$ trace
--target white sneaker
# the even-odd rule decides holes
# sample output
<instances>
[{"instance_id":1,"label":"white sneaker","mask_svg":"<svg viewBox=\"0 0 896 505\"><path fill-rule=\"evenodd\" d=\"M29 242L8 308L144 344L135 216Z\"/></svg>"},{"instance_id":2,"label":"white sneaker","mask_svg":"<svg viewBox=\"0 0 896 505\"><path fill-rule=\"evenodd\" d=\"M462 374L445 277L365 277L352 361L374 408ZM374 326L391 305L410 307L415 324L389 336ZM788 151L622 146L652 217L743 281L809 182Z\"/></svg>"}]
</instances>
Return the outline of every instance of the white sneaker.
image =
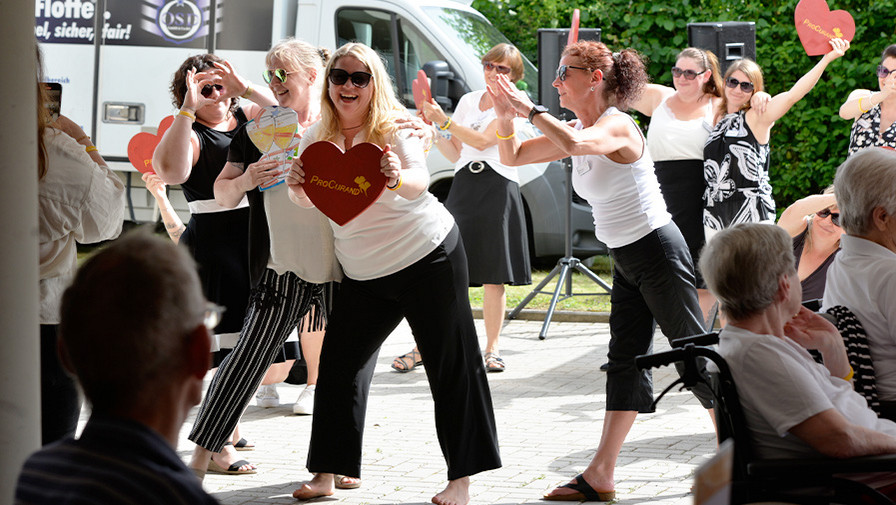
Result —
<instances>
[{"instance_id":1,"label":"white sneaker","mask_svg":"<svg viewBox=\"0 0 896 505\"><path fill-rule=\"evenodd\" d=\"M264 408L274 408L280 406L279 395L276 389L276 385L263 385L258 388L256 395L257 406Z\"/></svg>"},{"instance_id":2,"label":"white sneaker","mask_svg":"<svg viewBox=\"0 0 896 505\"><path fill-rule=\"evenodd\" d=\"M316 385L307 385L302 392L293 406L293 413L299 415L310 415L313 413L314 401L314 397Z\"/></svg>"}]
</instances>

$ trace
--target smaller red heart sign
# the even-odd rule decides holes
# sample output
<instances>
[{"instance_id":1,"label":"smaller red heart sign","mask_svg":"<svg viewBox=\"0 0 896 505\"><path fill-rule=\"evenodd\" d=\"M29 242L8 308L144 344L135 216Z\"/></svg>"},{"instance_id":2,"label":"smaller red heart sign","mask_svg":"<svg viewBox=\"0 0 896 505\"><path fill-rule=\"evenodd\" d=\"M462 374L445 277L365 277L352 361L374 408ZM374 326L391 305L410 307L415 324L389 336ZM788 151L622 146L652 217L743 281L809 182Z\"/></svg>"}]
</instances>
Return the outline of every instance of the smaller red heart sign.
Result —
<instances>
[{"instance_id":1,"label":"smaller red heart sign","mask_svg":"<svg viewBox=\"0 0 896 505\"><path fill-rule=\"evenodd\" d=\"M163 118L158 127L158 132L156 135L146 132L140 132L133 136L129 141L127 149L128 159L137 170L142 173L155 173L152 164L152 158L154 151L164 134L173 122L174 116L168 116Z\"/></svg>"},{"instance_id":2,"label":"smaller red heart sign","mask_svg":"<svg viewBox=\"0 0 896 505\"><path fill-rule=\"evenodd\" d=\"M412 82L412 90L417 110L420 110L424 101L428 101L432 96L428 78L425 72L421 69L419 70L416 78Z\"/></svg>"},{"instance_id":3,"label":"smaller red heart sign","mask_svg":"<svg viewBox=\"0 0 896 505\"><path fill-rule=\"evenodd\" d=\"M578 37L580 21L580 13L579 9L575 9L572 16L571 27L568 37L567 45L575 44L578 40Z\"/></svg>"},{"instance_id":4,"label":"smaller red heart sign","mask_svg":"<svg viewBox=\"0 0 896 505\"><path fill-rule=\"evenodd\" d=\"M794 18L795 24L799 38L805 50L809 56L814 56L826 54L832 50L829 40L836 38L842 38L851 42L855 34L855 22L851 15L843 10L830 11L828 5L825 0L800 0L796 7Z\"/></svg>"},{"instance_id":5,"label":"smaller red heart sign","mask_svg":"<svg viewBox=\"0 0 896 505\"><path fill-rule=\"evenodd\" d=\"M379 170L383 152L379 147L371 143L363 143L355 145L345 153L334 143L326 141L320 141L312 144L305 149L301 156L305 178L303 188L311 201L323 214L341 226L345 225L364 211L377 200L385 188L386 176Z\"/></svg>"}]
</instances>

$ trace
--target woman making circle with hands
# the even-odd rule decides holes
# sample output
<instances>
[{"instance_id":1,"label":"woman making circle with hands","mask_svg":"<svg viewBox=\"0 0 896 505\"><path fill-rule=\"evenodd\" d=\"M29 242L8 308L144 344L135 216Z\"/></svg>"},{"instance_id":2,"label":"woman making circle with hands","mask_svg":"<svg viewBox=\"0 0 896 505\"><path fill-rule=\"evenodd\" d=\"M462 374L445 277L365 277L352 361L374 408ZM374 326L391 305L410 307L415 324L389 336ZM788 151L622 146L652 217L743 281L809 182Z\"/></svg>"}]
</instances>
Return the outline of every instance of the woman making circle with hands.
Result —
<instances>
[{"instance_id":1,"label":"woman making circle with hands","mask_svg":"<svg viewBox=\"0 0 896 505\"><path fill-rule=\"evenodd\" d=\"M741 59L731 64L725 75L725 90L717 112L718 122L709 137L704 149L704 171L708 188L704 197L704 222L708 238L715 232L737 223L746 222L774 222L776 211L769 179L769 142L772 126L813 88L829 63L842 56L849 47L849 41L842 39L831 39L832 48L813 68L796 82L792 88L771 98L762 114L751 106L751 99L755 92L763 91L763 79L760 67L753 60Z\"/></svg>"},{"instance_id":2,"label":"woman making circle with hands","mask_svg":"<svg viewBox=\"0 0 896 505\"><path fill-rule=\"evenodd\" d=\"M467 256L471 286L484 286L483 315L487 339L485 350L485 369L490 372L504 372L505 364L499 353L499 339L506 308L505 284L524 285L532 283L524 210L519 189L519 178L516 168L501 164L495 134L497 123L491 97L484 89L466 94L458 102L454 115L450 118L432 99L422 104L422 116L440 128L442 133L436 137L435 145L446 158L456 163L454 179L445 206L454 217L461 234ZM522 79L524 70L521 53L512 45L501 43L489 50L482 58L486 84L493 85L497 75L507 75L513 84ZM412 370L418 361L415 348L411 353L396 358L392 368L402 372Z\"/></svg>"},{"instance_id":3,"label":"woman making circle with hands","mask_svg":"<svg viewBox=\"0 0 896 505\"><path fill-rule=\"evenodd\" d=\"M512 165L550 161L572 156L574 189L592 205L597 238L607 244L614 262L610 323L612 337L609 348L610 365L607 378L606 412L600 444L588 468L566 485L553 490L544 499L566 501L608 501L615 498L614 469L622 444L638 412L650 412L653 399L651 373L635 368L634 357L651 351L655 321L670 340L700 333L703 327L694 281L693 265L684 239L668 213L641 130L628 115L623 112L641 92L648 79L639 55L631 48L614 54L604 44L588 41L565 47L553 86L558 89L560 105L574 111L578 120L564 124L516 91L505 77L499 76L496 87L491 90L499 120L497 132L502 163ZM545 135L523 142L516 138L512 119L517 115L527 115ZM695 393L707 409L713 404L709 388L695 388Z\"/></svg>"},{"instance_id":4,"label":"woman making circle with hands","mask_svg":"<svg viewBox=\"0 0 896 505\"><path fill-rule=\"evenodd\" d=\"M302 500L333 494L333 473L360 477L363 432L366 403L378 351L382 343L403 318L407 319L423 357L435 405L436 428L448 468L448 486L433 498L434 504L465 505L469 500L469 475L500 467L494 414L469 302L467 267L462 242L452 216L427 190L429 174L425 164L424 142L396 130L394 119L407 114L397 99L381 58L364 44L349 43L336 50L327 68L327 84L322 95L321 121L305 132L300 151L317 141L329 140L345 150L365 141L385 148L380 162L387 188L370 207L342 226L330 222L335 238L335 250L345 274L324 339L307 467L316 476L292 494ZM314 206L304 191L305 173L298 158L287 179L292 200L301 207ZM336 163L330 168L335 172L342 168Z\"/></svg>"},{"instance_id":5,"label":"woman making circle with hands","mask_svg":"<svg viewBox=\"0 0 896 505\"><path fill-rule=\"evenodd\" d=\"M862 89L854 90L840 108L839 112L841 119L855 119L851 130L848 155L851 156L861 149L874 146L886 146L896 148L896 99L896 44L888 46L884 51L876 71L880 92Z\"/></svg>"}]
</instances>

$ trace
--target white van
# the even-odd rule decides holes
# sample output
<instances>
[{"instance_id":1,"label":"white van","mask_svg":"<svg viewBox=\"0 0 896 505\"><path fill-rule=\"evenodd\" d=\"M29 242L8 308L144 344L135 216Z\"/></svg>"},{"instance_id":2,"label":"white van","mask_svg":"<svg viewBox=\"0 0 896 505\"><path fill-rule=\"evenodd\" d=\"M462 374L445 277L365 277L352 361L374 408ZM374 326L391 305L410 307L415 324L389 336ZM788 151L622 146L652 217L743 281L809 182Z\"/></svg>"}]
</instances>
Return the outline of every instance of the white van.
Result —
<instances>
[{"instance_id":1,"label":"white van","mask_svg":"<svg viewBox=\"0 0 896 505\"><path fill-rule=\"evenodd\" d=\"M63 83L62 112L85 127L105 157L129 184L129 216L135 222L154 220L154 203L127 159L127 143L139 132L155 133L160 120L176 111L168 90L173 72L188 55L211 51L232 62L239 72L263 86L264 55L272 44L290 35L332 50L351 39L372 46L385 60L400 98L409 109L415 108L410 85L419 68L428 71L434 96L448 112L465 92L486 87L479 56L506 38L466 2L443 0L215 0L36 0L35 34L43 49L48 80ZM566 202L564 169L560 163L520 166L521 191L526 210L532 252L539 257L563 256ZM572 205L572 230L573 254L584 258L606 250L595 238L590 208L577 197ZM453 165L434 149L427 160L432 178L429 189L441 199L447 195L453 175ZM538 96L537 69L527 60L524 86L533 98ZM175 188L170 197L185 218L187 209L182 196ZM94 20L103 11L99 24Z\"/></svg>"}]
</instances>

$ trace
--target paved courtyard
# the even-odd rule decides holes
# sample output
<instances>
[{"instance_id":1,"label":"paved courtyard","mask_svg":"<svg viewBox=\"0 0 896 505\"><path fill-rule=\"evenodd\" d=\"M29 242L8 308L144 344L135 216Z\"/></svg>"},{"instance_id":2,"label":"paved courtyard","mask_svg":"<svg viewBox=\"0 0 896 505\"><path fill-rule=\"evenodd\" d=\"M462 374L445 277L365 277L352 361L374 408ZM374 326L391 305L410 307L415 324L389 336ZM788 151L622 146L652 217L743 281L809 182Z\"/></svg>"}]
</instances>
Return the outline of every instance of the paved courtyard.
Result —
<instances>
[{"instance_id":1,"label":"paved courtyard","mask_svg":"<svg viewBox=\"0 0 896 505\"><path fill-rule=\"evenodd\" d=\"M546 341L538 340L541 321L510 321L502 336L502 353L509 367L505 373L489 374L497 420L503 468L472 477L472 504L505 504L540 503L543 492L579 473L588 463L598 443L604 408L605 374L597 369L604 362L610 333L606 323L552 323ZM320 498L311 503L384 504L424 504L446 484L446 468L434 431L432 402L423 369L400 375L388 367L393 357L412 349L411 331L403 323L383 346L372 386L364 442L362 488L337 491L334 497ZM617 504L649 503L675 505L691 504L692 472L714 452L715 439L710 419L690 393L674 391L664 397L655 414L639 416L620 457L616 473ZM224 504L294 504L291 492L310 476L304 467L312 417L291 415L291 405L303 387L284 384L278 386L283 406L266 410L251 404L243 418L242 432L258 446L254 451L240 453L259 466L257 475L235 476L207 475L204 487ZM674 379L674 369L668 366L654 373L657 393ZM193 446L185 437L192 423L192 416L182 430L178 453L186 460ZM669 348L659 333L654 350ZM477 327L484 340L482 321L477 319ZM339 439L333 441L334 451L340 447Z\"/></svg>"}]
</instances>

